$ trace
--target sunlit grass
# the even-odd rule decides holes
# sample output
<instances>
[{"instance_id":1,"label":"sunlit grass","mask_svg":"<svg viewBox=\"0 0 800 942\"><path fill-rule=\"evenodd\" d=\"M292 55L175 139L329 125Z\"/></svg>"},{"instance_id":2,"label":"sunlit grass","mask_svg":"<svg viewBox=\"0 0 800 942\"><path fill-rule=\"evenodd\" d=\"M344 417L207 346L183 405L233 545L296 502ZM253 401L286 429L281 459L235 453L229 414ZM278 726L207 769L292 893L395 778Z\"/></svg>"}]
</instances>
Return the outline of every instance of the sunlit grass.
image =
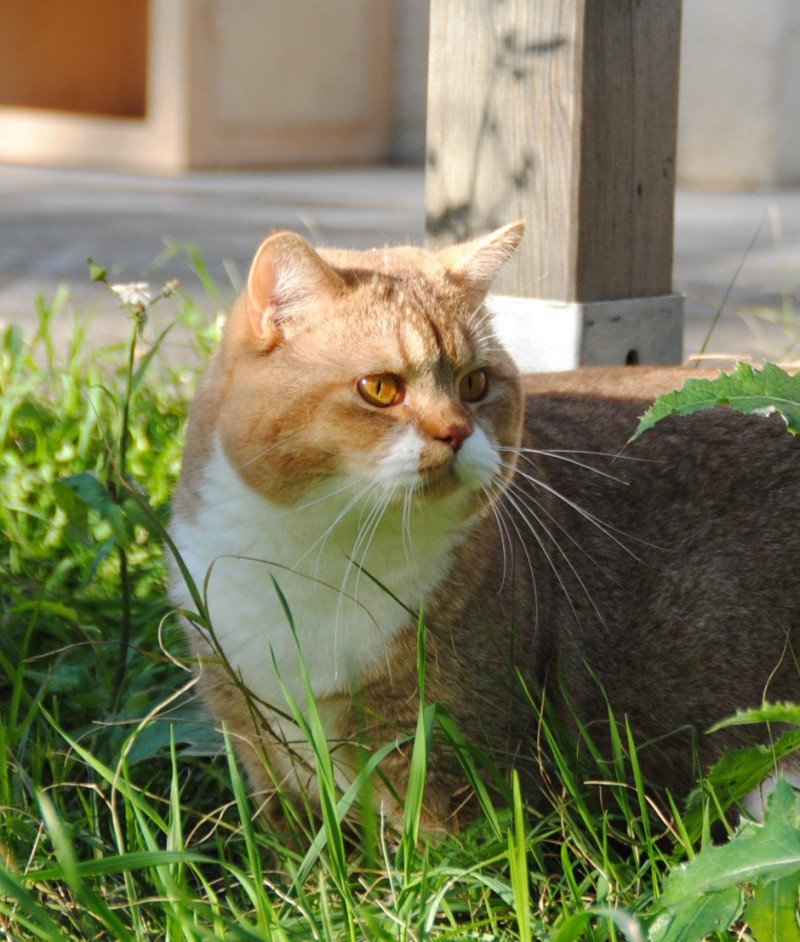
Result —
<instances>
[{"instance_id":1,"label":"sunlit grass","mask_svg":"<svg viewBox=\"0 0 800 942\"><path fill-rule=\"evenodd\" d=\"M196 373L147 352L158 333L145 330L138 362L147 364L128 402L127 478L141 509L126 504L131 532L116 533L113 514L90 508L84 519L58 482L86 472L108 479L126 384L126 347L92 350L86 339L92 324L77 320L71 345L62 354L51 341L51 319L70 315L64 295L38 302L39 328L33 338L7 328L0 345L0 472L2 476L0 573L0 925L10 939L424 940L644 939L667 875L709 841L714 789L695 808L703 826L690 835L679 808L649 795L638 769L636 745L624 721L612 718L612 752L604 757L579 725L580 749L551 722L532 694L528 706L538 716L546 806L526 808L516 776L497 788L450 718L425 698L424 616L419 627L419 712L406 808L399 827L382 820L365 798L378 756L367 761L355 786L343 795L335 785L332 760L311 695L290 706L311 747L321 788L320 810L287 807L288 834L277 834L254 810L232 749L197 707L181 634L167 600L162 535L179 468L183 427ZM461 835L429 839L421 826L428 755L444 738L460 758L482 808L481 818ZM203 358L215 337L190 299L179 296L169 302ZM130 643L119 673L122 608L117 542L124 537L130 572ZM360 803L359 825L346 822L346 814Z\"/></svg>"}]
</instances>

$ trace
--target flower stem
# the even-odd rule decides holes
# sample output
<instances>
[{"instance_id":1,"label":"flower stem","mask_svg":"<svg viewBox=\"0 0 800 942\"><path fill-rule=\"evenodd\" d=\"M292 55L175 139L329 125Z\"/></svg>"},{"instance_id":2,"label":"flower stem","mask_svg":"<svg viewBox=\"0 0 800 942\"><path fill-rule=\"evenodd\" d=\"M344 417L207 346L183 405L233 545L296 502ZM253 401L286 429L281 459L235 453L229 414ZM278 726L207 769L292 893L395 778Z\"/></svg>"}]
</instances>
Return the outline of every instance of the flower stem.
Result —
<instances>
[{"instance_id":1,"label":"flower stem","mask_svg":"<svg viewBox=\"0 0 800 942\"><path fill-rule=\"evenodd\" d=\"M144 311L141 308L134 312L134 327L129 341L126 371L126 382L120 421L116 474L110 492L116 503L121 504L124 499L129 429L130 404L133 392L133 381L136 347ZM123 546L118 544L118 555L120 567L120 586L122 606L122 619L120 633L118 662L115 676L112 712L117 713L121 702L123 685L125 678L132 631L132 585L129 571L127 549Z\"/></svg>"},{"instance_id":2,"label":"flower stem","mask_svg":"<svg viewBox=\"0 0 800 942\"><path fill-rule=\"evenodd\" d=\"M129 343L128 350L126 373L126 386L123 400L120 427L118 455L118 475L120 482L124 483L126 472L126 466L129 424L130 400L131 402L136 347L141 325L141 313L137 312L134 316L134 326Z\"/></svg>"}]
</instances>

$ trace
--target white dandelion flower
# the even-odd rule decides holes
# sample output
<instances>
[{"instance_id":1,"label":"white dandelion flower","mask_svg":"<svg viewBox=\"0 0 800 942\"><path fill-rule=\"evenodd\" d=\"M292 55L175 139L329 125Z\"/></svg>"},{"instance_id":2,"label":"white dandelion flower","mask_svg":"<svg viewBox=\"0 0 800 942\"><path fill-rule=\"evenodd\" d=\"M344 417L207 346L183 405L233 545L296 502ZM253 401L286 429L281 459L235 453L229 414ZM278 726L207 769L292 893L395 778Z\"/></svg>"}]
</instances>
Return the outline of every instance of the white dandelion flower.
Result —
<instances>
[{"instance_id":1,"label":"white dandelion flower","mask_svg":"<svg viewBox=\"0 0 800 942\"><path fill-rule=\"evenodd\" d=\"M144 281L139 283L119 284L111 286L111 290L115 292L123 304L141 308L145 308L150 304L151 300L150 285Z\"/></svg>"}]
</instances>

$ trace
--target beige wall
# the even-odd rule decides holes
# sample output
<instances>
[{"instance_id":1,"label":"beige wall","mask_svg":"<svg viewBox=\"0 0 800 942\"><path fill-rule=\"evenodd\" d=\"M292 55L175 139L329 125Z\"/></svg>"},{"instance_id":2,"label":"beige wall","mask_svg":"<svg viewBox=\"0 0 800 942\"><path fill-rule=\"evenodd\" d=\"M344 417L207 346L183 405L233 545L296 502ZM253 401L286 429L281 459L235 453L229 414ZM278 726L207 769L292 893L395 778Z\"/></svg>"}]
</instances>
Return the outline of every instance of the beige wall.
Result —
<instances>
[{"instance_id":1,"label":"beige wall","mask_svg":"<svg viewBox=\"0 0 800 942\"><path fill-rule=\"evenodd\" d=\"M113 139L125 140L119 148L157 170L153 146L175 149L174 166L189 165L191 126L178 119L190 57L183 45L160 32L146 54L149 7L184 32L191 10L202 8L213 21L205 34L217 37L199 66L200 95L211 117L223 116L232 137L209 151L209 161L224 163L226 145L235 151L248 119L284 130L295 142L276 152L278 161L296 162L305 148L323 159L347 159L347 154L419 161L424 158L429 0L386 0L391 8L390 39L376 61L386 60L386 80L371 78L380 72L338 68L338 64L364 60L363 50L377 44L365 36L366 20L357 11L377 0L317 0L312 18L307 0L127 0L123 3L93 0L67 5L58 0L0 0L0 111L9 159L27 160L36 148L62 147L65 162L76 162L84 151L100 164L113 151ZM678 151L679 182L690 186L725 189L800 182L800 0L684 0ZM378 92L386 113L356 148L347 143L347 134L362 121L365 97L371 94L373 115ZM117 132L106 119L142 116L147 104L149 122L159 127L149 136L129 120ZM148 55L163 61L154 79L143 74ZM154 87L161 89L169 85L170 105L156 103ZM303 124L321 130L327 142L301 130ZM340 146L328 131L336 125L343 129ZM85 117L73 126L63 108ZM28 152L19 142L25 133L32 139ZM258 152L252 160L234 155L235 161L257 164ZM70 29L59 18L68 6ZM31 118L22 119L23 104L31 106ZM205 133L202 116L195 123L201 136ZM318 47L319 57L303 52ZM42 117L50 108L52 122ZM300 46L285 37L301 38ZM228 14L238 8L239 19ZM243 137L240 154L248 147Z\"/></svg>"},{"instance_id":2,"label":"beige wall","mask_svg":"<svg viewBox=\"0 0 800 942\"><path fill-rule=\"evenodd\" d=\"M429 0L395 0L395 53L393 86L391 156L396 159L407 161L420 161L424 158L427 84Z\"/></svg>"},{"instance_id":3,"label":"beige wall","mask_svg":"<svg viewBox=\"0 0 800 942\"><path fill-rule=\"evenodd\" d=\"M0 0L0 160L175 172L204 167L255 167L385 160L390 151L396 0L125 0L124 4L103 0Z\"/></svg>"},{"instance_id":4,"label":"beige wall","mask_svg":"<svg viewBox=\"0 0 800 942\"><path fill-rule=\"evenodd\" d=\"M800 183L800 0L684 0L678 147L678 182L699 188L732 189L770 185Z\"/></svg>"}]
</instances>

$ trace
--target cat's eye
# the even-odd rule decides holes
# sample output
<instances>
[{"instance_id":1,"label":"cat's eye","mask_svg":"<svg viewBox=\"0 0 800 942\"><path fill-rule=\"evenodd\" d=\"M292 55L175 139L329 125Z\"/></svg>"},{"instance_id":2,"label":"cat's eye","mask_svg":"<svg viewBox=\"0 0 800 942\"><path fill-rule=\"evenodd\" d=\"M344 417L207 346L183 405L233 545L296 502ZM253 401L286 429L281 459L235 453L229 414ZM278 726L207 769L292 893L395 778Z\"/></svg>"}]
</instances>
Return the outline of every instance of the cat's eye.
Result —
<instances>
[{"instance_id":1,"label":"cat's eye","mask_svg":"<svg viewBox=\"0 0 800 942\"><path fill-rule=\"evenodd\" d=\"M369 404L381 408L396 405L402 402L405 394L405 387L401 378L394 374L386 373L368 375L360 378L356 384L359 394Z\"/></svg>"},{"instance_id":2,"label":"cat's eye","mask_svg":"<svg viewBox=\"0 0 800 942\"><path fill-rule=\"evenodd\" d=\"M459 396L462 401L470 403L477 402L484 398L488 390L488 377L486 371L482 369L476 369L462 377L459 384Z\"/></svg>"}]
</instances>

